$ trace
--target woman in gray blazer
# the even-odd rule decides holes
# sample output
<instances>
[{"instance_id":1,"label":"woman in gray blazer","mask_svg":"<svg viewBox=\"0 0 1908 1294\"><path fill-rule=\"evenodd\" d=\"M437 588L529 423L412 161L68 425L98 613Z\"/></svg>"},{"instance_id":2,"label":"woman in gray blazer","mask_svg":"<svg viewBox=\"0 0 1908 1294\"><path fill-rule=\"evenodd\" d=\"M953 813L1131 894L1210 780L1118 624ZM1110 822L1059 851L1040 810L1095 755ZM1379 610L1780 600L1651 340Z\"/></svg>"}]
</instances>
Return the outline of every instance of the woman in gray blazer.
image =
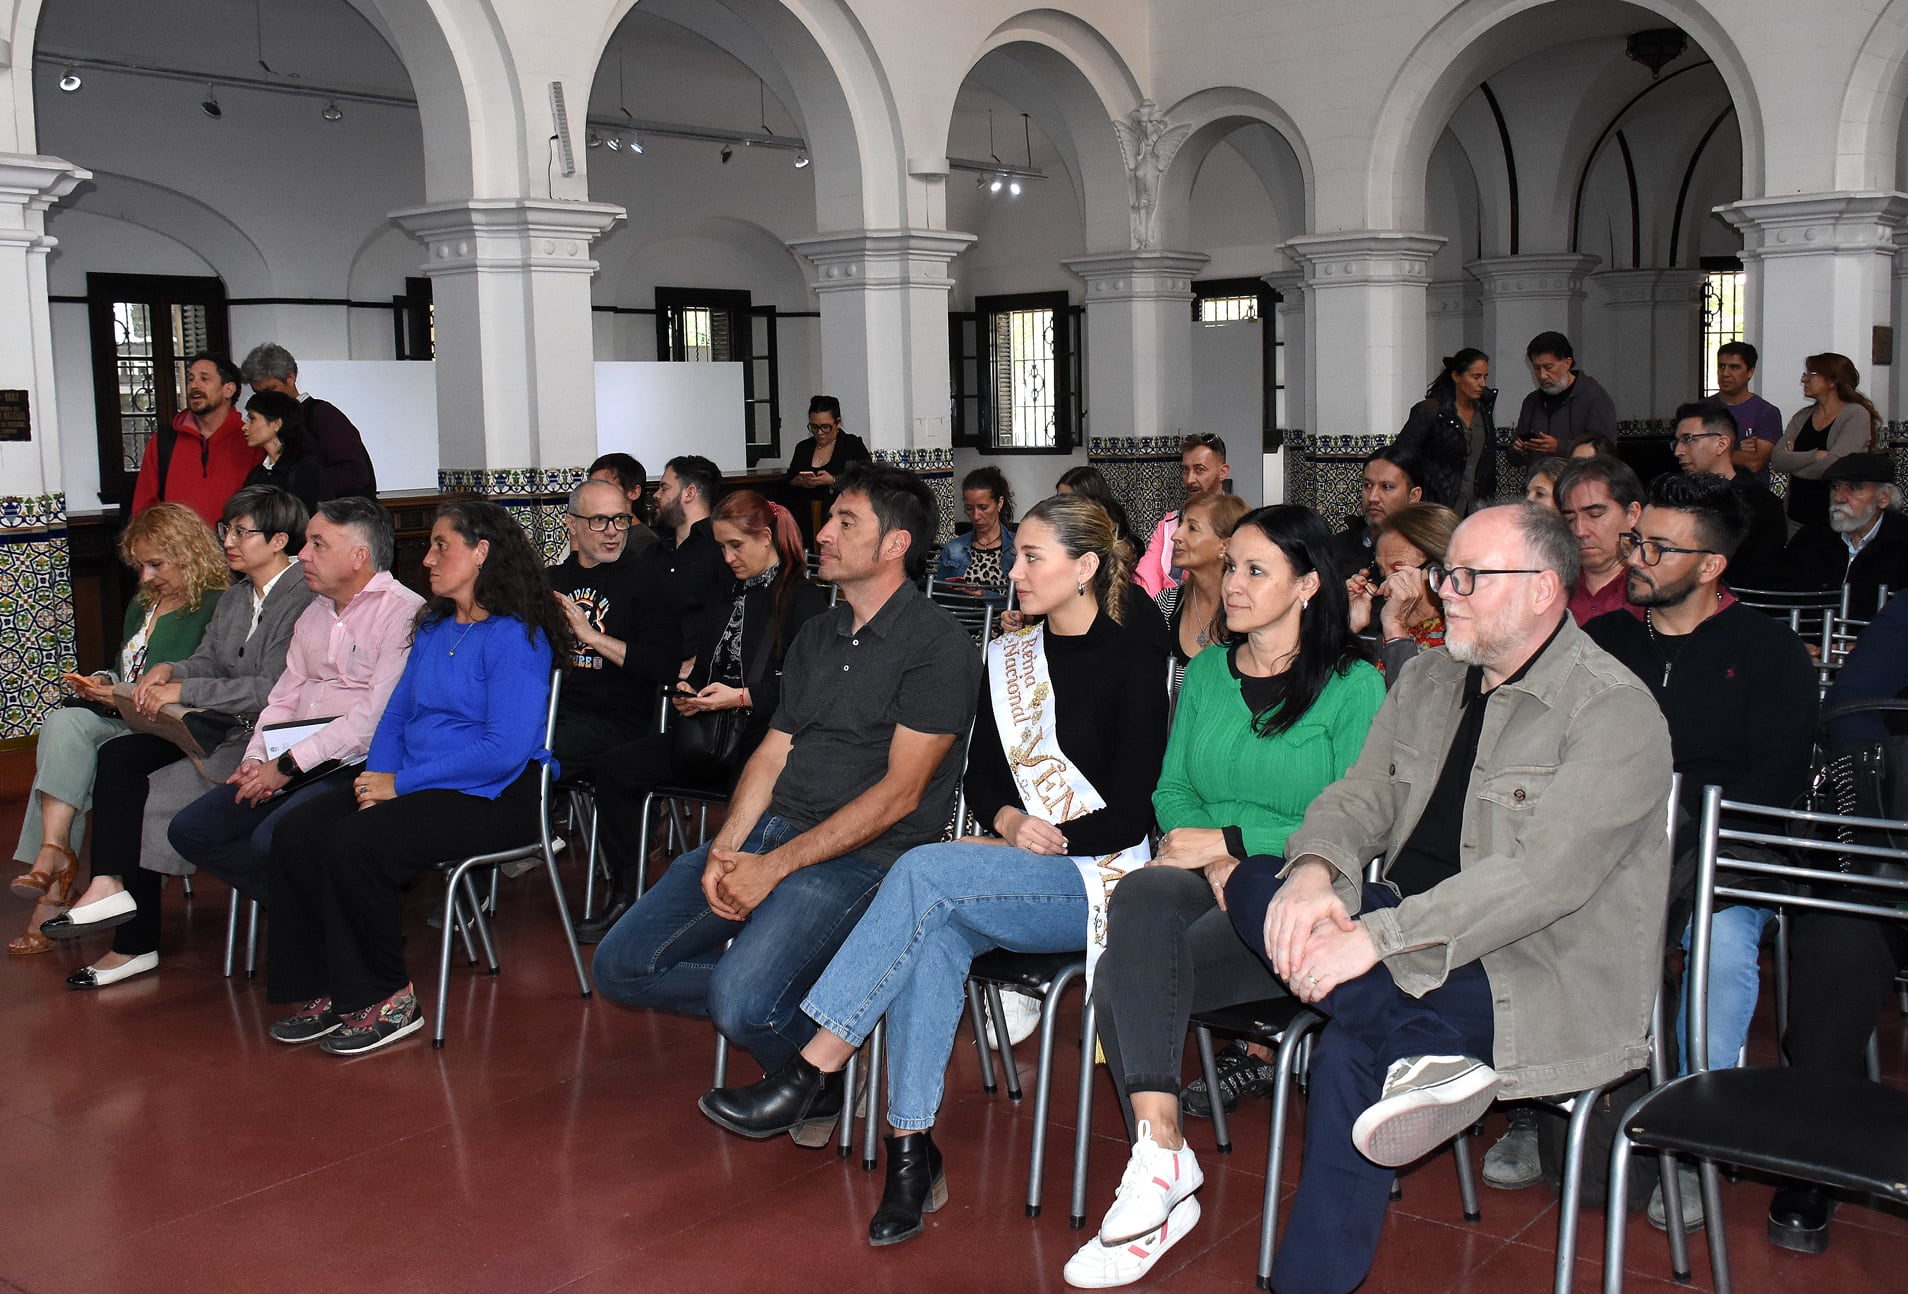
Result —
<instances>
[{"instance_id":1,"label":"woman in gray blazer","mask_svg":"<svg viewBox=\"0 0 1908 1294\"><path fill-rule=\"evenodd\" d=\"M170 817L236 768L252 725L284 668L293 625L314 597L294 556L303 547L306 507L289 493L267 485L240 490L226 503L218 531L229 566L241 579L221 599L199 647L189 658L145 671L127 704L150 716L172 702L229 715L236 722L226 741L203 757L188 761L184 750L165 738L138 731L114 738L100 747L94 804L108 810L93 817L92 882L69 911L42 924L41 933L51 939L66 939L117 926L112 952L66 979L70 988L97 988L157 968L162 873L191 870L163 842ZM165 847L142 859L142 838Z\"/></svg>"}]
</instances>

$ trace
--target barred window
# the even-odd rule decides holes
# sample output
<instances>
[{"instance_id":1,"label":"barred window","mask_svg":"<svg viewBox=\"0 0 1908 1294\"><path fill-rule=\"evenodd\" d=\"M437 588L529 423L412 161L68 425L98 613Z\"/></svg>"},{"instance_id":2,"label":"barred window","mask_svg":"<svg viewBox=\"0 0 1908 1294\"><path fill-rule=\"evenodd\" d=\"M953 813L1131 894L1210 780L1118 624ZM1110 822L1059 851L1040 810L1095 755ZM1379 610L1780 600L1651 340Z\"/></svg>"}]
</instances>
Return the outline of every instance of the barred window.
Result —
<instances>
[{"instance_id":1,"label":"barred window","mask_svg":"<svg viewBox=\"0 0 1908 1294\"><path fill-rule=\"evenodd\" d=\"M1743 340L1744 329L1743 302L1745 274L1739 262L1731 262L1733 269L1726 266L1712 268L1713 258L1704 258L1702 333L1702 351L1705 367L1703 394L1708 397L1718 392L1713 359L1718 348L1725 343Z\"/></svg>"}]
</instances>

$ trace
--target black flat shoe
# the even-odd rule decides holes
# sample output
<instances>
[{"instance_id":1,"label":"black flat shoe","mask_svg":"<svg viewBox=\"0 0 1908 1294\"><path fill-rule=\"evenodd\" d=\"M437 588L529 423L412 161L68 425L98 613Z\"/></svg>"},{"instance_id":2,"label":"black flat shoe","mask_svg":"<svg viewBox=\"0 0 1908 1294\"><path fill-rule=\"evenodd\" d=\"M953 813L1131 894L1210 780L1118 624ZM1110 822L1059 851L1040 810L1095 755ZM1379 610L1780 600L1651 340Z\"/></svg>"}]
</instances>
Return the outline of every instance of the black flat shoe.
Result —
<instances>
[{"instance_id":1,"label":"black flat shoe","mask_svg":"<svg viewBox=\"0 0 1908 1294\"><path fill-rule=\"evenodd\" d=\"M941 1155L927 1130L908 1135L886 1137L887 1157L886 1182L881 1203L869 1226L869 1244L878 1247L899 1243L919 1235L924 1229L923 1214L943 1208L948 1198Z\"/></svg>"},{"instance_id":2,"label":"black flat shoe","mask_svg":"<svg viewBox=\"0 0 1908 1294\"><path fill-rule=\"evenodd\" d=\"M719 1126L750 1139L766 1139L817 1124L832 1126L842 1110L844 1084L842 1071L824 1074L798 1054L792 1061L748 1087L713 1089L702 1096L697 1104L704 1114Z\"/></svg>"},{"instance_id":3,"label":"black flat shoe","mask_svg":"<svg viewBox=\"0 0 1908 1294\"><path fill-rule=\"evenodd\" d=\"M595 944L600 942L623 915L635 905L631 898L617 897L595 917L577 924L575 928L575 936L579 944Z\"/></svg>"},{"instance_id":4,"label":"black flat shoe","mask_svg":"<svg viewBox=\"0 0 1908 1294\"><path fill-rule=\"evenodd\" d=\"M1824 1188L1811 1184L1791 1184L1777 1191L1770 1206L1768 1221L1768 1233L1771 1243L1792 1251L1812 1254L1824 1252L1829 1244L1828 1225L1833 1209L1833 1202Z\"/></svg>"}]
</instances>

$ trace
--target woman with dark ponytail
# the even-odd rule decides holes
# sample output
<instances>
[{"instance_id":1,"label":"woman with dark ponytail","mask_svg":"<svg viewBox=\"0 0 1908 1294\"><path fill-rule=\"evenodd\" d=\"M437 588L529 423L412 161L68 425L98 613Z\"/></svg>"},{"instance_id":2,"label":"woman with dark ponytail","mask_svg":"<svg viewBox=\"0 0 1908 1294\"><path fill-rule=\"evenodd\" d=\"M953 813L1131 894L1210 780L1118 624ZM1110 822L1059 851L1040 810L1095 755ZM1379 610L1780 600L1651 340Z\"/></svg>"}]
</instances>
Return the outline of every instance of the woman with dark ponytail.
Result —
<instances>
[{"instance_id":1,"label":"woman with dark ponytail","mask_svg":"<svg viewBox=\"0 0 1908 1294\"><path fill-rule=\"evenodd\" d=\"M750 1087L713 1090L702 1099L704 1114L731 1131L758 1139L830 1117L840 1098L838 1072L885 1014L889 1048L887 1188L867 1232L874 1246L901 1242L923 1231L922 1214L940 1207L948 1197L940 1151L931 1138L964 999L963 985L971 958L995 946L1033 953L1086 950L1091 975L1108 894L1122 875L1146 862L1152 814L1147 798L1166 744L1167 712L1162 657L1120 625L1132 560L1105 511L1090 499L1053 497L1035 506L1020 524L1011 576L1023 608L1045 624L1003 635L990 646L965 783L969 806L988 835L917 847L897 860L867 911L802 1004L821 1028L794 1060Z\"/></svg>"},{"instance_id":2,"label":"woman with dark ponytail","mask_svg":"<svg viewBox=\"0 0 1908 1294\"><path fill-rule=\"evenodd\" d=\"M1491 500L1495 493L1494 408L1497 391L1489 385L1490 359L1483 351L1467 347L1444 359L1438 376L1427 389L1425 399L1414 406L1394 443L1415 452L1424 465L1424 501L1442 503L1462 515Z\"/></svg>"}]
</instances>

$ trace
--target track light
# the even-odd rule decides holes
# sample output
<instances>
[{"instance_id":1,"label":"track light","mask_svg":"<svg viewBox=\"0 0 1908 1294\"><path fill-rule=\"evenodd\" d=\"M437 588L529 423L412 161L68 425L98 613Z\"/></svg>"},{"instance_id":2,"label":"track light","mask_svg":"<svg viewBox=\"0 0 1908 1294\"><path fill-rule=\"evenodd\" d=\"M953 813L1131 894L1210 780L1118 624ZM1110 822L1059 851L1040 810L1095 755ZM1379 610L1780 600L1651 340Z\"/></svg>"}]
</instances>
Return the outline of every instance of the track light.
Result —
<instances>
[{"instance_id":1,"label":"track light","mask_svg":"<svg viewBox=\"0 0 1908 1294\"><path fill-rule=\"evenodd\" d=\"M1010 182L1009 187L1009 192L1011 196L1020 196L1022 189L1020 181L1016 179Z\"/></svg>"},{"instance_id":2,"label":"track light","mask_svg":"<svg viewBox=\"0 0 1908 1294\"><path fill-rule=\"evenodd\" d=\"M340 121L344 115L334 99L326 103L321 115L325 121L334 123Z\"/></svg>"},{"instance_id":3,"label":"track light","mask_svg":"<svg viewBox=\"0 0 1908 1294\"><path fill-rule=\"evenodd\" d=\"M989 185L989 191L993 193L999 193L1003 186L1003 180L998 176L994 177Z\"/></svg>"},{"instance_id":4,"label":"track light","mask_svg":"<svg viewBox=\"0 0 1908 1294\"><path fill-rule=\"evenodd\" d=\"M603 138L596 130L592 129L586 133L586 148L591 149L595 149L600 147L605 143Z\"/></svg>"},{"instance_id":5,"label":"track light","mask_svg":"<svg viewBox=\"0 0 1908 1294\"><path fill-rule=\"evenodd\" d=\"M79 90L83 84L82 79L70 64L64 70L58 84L60 90L69 93Z\"/></svg>"},{"instance_id":6,"label":"track light","mask_svg":"<svg viewBox=\"0 0 1908 1294\"><path fill-rule=\"evenodd\" d=\"M633 133L627 145L632 153L639 155L645 153L645 146L639 134Z\"/></svg>"},{"instance_id":7,"label":"track light","mask_svg":"<svg viewBox=\"0 0 1908 1294\"><path fill-rule=\"evenodd\" d=\"M612 152L620 152L624 143L619 136L611 135L604 140L605 146Z\"/></svg>"},{"instance_id":8,"label":"track light","mask_svg":"<svg viewBox=\"0 0 1908 1294\"><path fill-rule=\"evenodd\" d=\"M811 160L805 151L798 152L794 162L795 169L804 169L809 166Z\"/></svg>"},{"instance_id":9,"label":"track light","mask_svg":"<svg viewBox=\"0 0 1908 1294\"><path fill-rule=\"evenodd\" d=\"M211 82L206 82L207 96L201 103L201 109L207 116L216 119L222 117L222 110Z\"/></svg>"},{"instance_id":10,"label":"track light","mask_svg":"<svg viewBox=\"0 0 1908 1294\"><path fill-rule=\"evenodd\" d=\"M733 156L733 147L729 144L725 143L720 150L720 157L721 163L725 165L729 163Z\"/></svg>"}]
</instances>

